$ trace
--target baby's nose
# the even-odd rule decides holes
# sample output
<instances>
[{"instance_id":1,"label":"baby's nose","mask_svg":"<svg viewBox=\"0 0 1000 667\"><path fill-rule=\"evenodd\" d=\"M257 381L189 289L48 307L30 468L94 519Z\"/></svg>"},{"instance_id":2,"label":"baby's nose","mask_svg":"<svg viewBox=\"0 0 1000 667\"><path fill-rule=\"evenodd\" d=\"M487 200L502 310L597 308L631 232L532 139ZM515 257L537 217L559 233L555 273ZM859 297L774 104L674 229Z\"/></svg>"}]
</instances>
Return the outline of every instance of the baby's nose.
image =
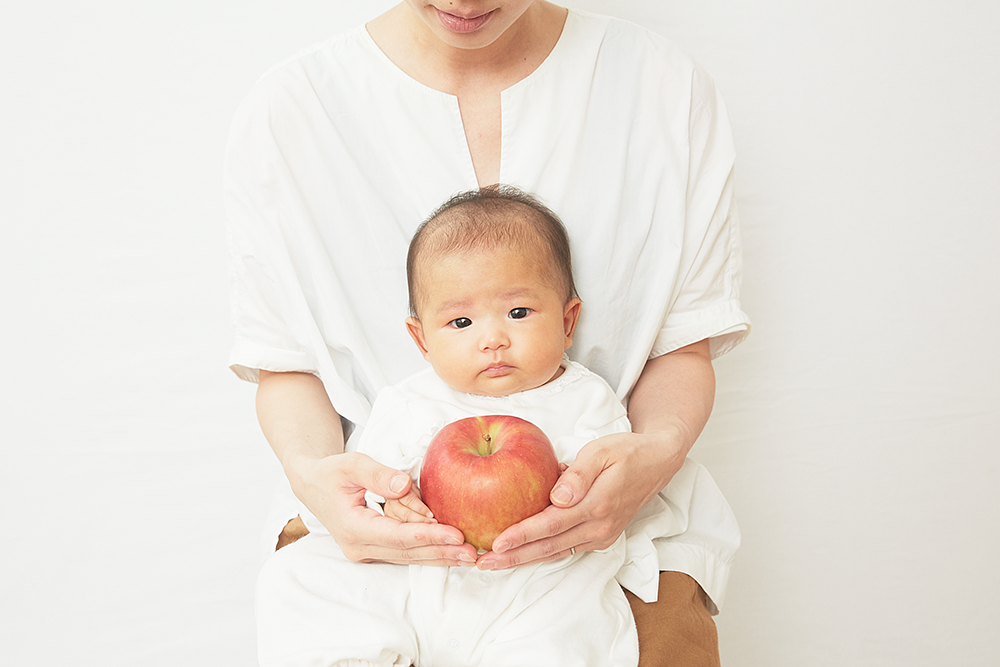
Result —
<instances>
[{"instance_id":1,"label":"baby's nose","mask_svg":"<svg viewBox=\"0 0 1000 667\"><path fill-rule=\"evenodd\" d=\"M504 348L509 346L509 338L504 327L500 326L491 326L484 331L481 340L481 348L484 350L495 350Z\"/></svg>"}]
</instances>

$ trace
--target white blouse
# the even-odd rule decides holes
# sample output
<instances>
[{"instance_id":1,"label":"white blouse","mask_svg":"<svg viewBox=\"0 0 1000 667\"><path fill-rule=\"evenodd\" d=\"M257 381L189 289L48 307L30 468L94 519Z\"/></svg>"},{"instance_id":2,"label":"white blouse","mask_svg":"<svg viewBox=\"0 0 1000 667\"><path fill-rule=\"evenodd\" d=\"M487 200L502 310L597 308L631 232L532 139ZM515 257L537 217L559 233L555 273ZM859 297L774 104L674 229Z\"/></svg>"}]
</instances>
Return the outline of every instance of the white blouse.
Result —
<instances>
[{"instance_id":1,"label":"white blouse","mask_svg":"<svg viewBox=\"0 0 1000 667\"><path fill-rule=\"evenodd\" d=\"M236 340L229 363L240 378L255 381L258 370L315 372L323 381L334 406L347 420L364 425L377 391L427 366L403 328L407 305L404 257L415 226L452 194L478 187L456 98L424 86L403 73L378 48L362 26L307 49L263 75L239 110L233 125L226 157L225 194L231 241ZM740 253L732 184L734 148L725 108L711 80L697 64L665 39L628 22L571 10L557 46L535 72L502 93L501 181L535 194L562 218L570 234L577 287L584 305L570 356L605 378L623 401L649 358L709 337L716 357L743 340L750 324L739 303Z\"/></svg>"}]
</instances>

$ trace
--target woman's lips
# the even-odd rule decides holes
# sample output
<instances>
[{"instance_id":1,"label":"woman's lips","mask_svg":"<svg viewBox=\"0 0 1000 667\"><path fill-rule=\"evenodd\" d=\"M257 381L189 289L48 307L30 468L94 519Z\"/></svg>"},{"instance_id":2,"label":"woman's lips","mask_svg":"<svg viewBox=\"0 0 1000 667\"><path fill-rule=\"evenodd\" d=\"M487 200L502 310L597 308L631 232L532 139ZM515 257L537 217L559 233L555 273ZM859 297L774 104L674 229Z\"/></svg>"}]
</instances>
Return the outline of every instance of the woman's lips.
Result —
<instances>
[{"instance_id":1,"label":"woman's lips","mask_svg":"<svg viewBox=\"0 0 1000 667\"><path fill-rule=\"evenodd\" d=\"M439 19L447 30L457 33L468 33L473 32L479 29L489 21L495 9L480 15L472 17L464 17L451 14L435 8L438 14Z\"/></svg>"}]
</instances>

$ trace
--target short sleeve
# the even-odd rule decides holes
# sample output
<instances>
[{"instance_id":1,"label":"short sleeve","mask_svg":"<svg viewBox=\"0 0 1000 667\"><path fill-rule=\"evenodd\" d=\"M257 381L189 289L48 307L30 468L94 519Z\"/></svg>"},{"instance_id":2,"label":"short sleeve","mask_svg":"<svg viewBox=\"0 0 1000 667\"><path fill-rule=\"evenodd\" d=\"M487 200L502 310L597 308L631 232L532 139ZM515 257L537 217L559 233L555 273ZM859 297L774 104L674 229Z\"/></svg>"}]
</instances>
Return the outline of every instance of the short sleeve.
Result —
<instances>
[{"instance_id":1,"label":"short sleeve","mask_svg":"<svg viewBox=\"0 0 1000 667\"><path fill-rule=\"evenodd\" d=\"M723 101L710 77L697 66L693 71L689 128L689 165L686 191L685 228L678 275L680 289L649 354L655 357L707 338L711 341L712 357L718 357L737 346L750 332L750 321L740 305L741 248L733 179L735 151L731 128Z\"/></svg>"},{"instance_id":2,"label":"short sleeve","mask_svg":"<svg viewBox=\"0 0 1000 667\"><path fill-rule=\"evenodd\" d=\"M224 167L224 193L228 225L228 236L230 255L231 311L236 338L230 356L230 367L242 379L256 382L259 370L316 372L317 364L304 341L300 341L289 326L294 298L288 293L289 283L284 273L290 262L283 232L287 227L282 218L294 200L287 195L289 174L274 132L274 120L271 107L259 84L253 95L241 105L231 127Z\"/></svg>"},{"instance_id":3,"label":"short sleeve","mask_svg":"<svg viewBox=\"0 0 1000 667\"><path fill-rule=\"evenodd\" d=\"M231 128L224 165L224 189L230 257L231 309L235 340L229 359L230 368L242 379L256 382L259 370L308 372L320 376L338 412L354 423L364 423L370 410L369 397L358 388L357 350L366 350L364 338L351 317L342 281L336 275L320 233L328 216L319 210L313 192L331 188L318 180L323 179L323 152L311 135L318 106L301 89L305 86L291 74L263 77L238 110ZM344 314L336 327L329 325L336 311ZM377 372L364 368L365 377L381 380Z\"/></svg>"}]
</instances>

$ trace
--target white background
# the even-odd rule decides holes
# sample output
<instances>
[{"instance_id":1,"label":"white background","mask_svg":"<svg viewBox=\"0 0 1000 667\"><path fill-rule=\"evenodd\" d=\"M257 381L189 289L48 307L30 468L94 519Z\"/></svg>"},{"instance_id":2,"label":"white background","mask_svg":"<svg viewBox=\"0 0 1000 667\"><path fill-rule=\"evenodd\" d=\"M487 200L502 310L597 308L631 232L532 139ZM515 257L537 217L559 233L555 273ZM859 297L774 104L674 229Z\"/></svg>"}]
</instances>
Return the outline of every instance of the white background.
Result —
<instances>
[{"instance_id":1,"label":"white background","mask_svg":"<svg viewBox=\"0 0 1000 667\"><path fill-rule=\"evenodd\" d=\"M719 623L724 665L756 667L994 665L1000 652L999 446L1000 180L1000 5L990 0L843 0L839 2L591 0L573 5L630 18L678 41L713 73L729 104L739 149L737 188L745 241L744 305L755 323L750 340L720 362L717 410L694 455L709 466L734 506L746 536ZM0 23L0 351L0 664L247 667L254 664L252 599L261 523L278 470L253 416L253 390L225 368L230 340L221 164L229 119L259 74L302 47L371 17L389 2L176 0L169 3L35 1L5 5Z\"/></svg>"}]
</instances>

